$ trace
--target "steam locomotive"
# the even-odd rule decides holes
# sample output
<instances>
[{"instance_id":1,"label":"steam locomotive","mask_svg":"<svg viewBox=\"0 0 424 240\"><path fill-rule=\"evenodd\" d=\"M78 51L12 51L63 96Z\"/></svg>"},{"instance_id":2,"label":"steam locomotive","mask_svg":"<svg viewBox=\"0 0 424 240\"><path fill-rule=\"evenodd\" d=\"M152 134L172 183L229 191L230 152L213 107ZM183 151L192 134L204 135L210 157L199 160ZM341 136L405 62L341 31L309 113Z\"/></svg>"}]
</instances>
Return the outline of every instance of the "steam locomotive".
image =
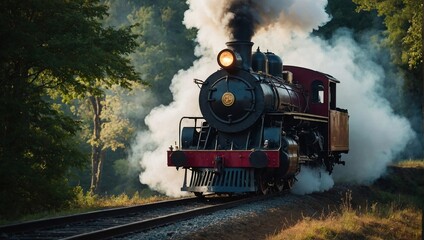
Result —
<instances>
[{"instance_id":1,"label":"steam locomotive","mask_svg":"<svg viewBox=\"0 0 424 240\"><path fill-rule=\"evenodd\" d=\"M336 85L340 82L330 75L309 69L296 66L283 66L281 58L270 52L261 52L259 48L252 54L253 43L249 41L233 41L227 43L227 48L218 53L217 59L220 69L208 77L205 81L194 80L200 86L199 105L203 117L184 117L180 120L178 145L170 148L167 154L168 166L184 169L185 174L181 190L195 193L198 197L207 192L220 193L243 193L254 192L264 194L291 188L302 166L323 167L331 174L334 164L344 164L340 155L349 151L349 115L346 109L336 108Z\"/></svg>"}]
</instances>

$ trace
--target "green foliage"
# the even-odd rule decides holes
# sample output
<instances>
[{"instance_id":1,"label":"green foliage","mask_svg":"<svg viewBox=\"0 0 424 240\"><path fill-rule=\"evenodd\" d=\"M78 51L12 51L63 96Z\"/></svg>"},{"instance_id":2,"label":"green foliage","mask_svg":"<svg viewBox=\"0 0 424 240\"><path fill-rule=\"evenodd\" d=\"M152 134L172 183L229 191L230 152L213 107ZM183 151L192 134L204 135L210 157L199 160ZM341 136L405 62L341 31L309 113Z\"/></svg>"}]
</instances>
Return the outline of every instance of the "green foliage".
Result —
<instances>
[{"instance_id":1,"label":"green foliage","mask_svg":"<svg viewBox=\"0 0 424 240\"><path fill-rule=\"evenodd\" d=\"M137 4L134 0L137 10L131 13L128 17L130 24L134 25L133 32L139 36L138 41L139 47L132 56L133 60L138 71L142 74L142 78L151 85L151 90L154 96L158 96L158 104L167 104L172 100L169 88L173 76L181 69L188 68L194 60L194 49L195 45L194 38L195 34L194 30L187 30L182 23L184 11L188 8L187 4L184 0L172 1L159 0L161 1L141 1Z\"/></svg>"},{"instance_id":2,"label":"green foliage","mask_svg":"<svg viewBox=\"0 0 424 240\"><path fill-rule=\"evenodd\" d=\"M31 96L31 98L19 103L21 112L11 111L3 112L8 106L17 104L16 100L6 99L2 108L2 114L5 118L1 119L7 128L0 128L2 137L0 148L0 179L1 191L0 206L4 206L0 210L1 215L12 216L21 213L33 212L55 207L61 207L66 204L66 200L72 197L72 192L68 189L66 176L69 166L81 166L85 158L77 149L73 136L78 129L74 121L61 113L51 109L49 104L39 100L38 96ZM14 119L13 124L7 122L8 118Z\"/></svg>"},{"instance_id":3,"label":"green foliage","mask_svg":"<svg viewBox=\"0 0 424 240\"><path fill-rule=\"evenodd\" d=\"M401 206L405 206L412 205L417 208L422 208L424 203L424 178L422 178L423 170L423 163L418 165L409 165L397 167L395 166L390 168L389 174L385 177L378 180L377 183L379 187L378 195L380 202L386 203L395 202Z\"/></svg>"},{"instance_id":4,"label":"green foliage","mask_svg":"<svg viewBox=\"0 0 424 240\"><path fill-rule=\"evenodd\" d=\"M0 214L8 216L65 206L73 194L67 183L67 176L71 167L82 166L85 157L78 151L74 138L79 128L77 122L66 116L50 105L50 99L45 95L54 93L65 101L84 96L88 93L95 94L101 93L98 82L107 87L113 84L128 87L129 81L139 79L127 56L136 48L135 36L129 28L114 29L102 26L101 20L106 16L107 8L96 0L54 1L37 0L21 1L4 0L0 2L0 38L2 42L0 54L0 127L0 183L2 187L0 201Z\"/></svg>"},{"instance_id":5,"label":"green foliage","mask_svg":"<svg viewBox=\"0 0 424 240\"><path fill-rule=\"evenodd\" d=\"M136 103L131 102L131 99L126 98L126 96L130 95L130 90L124 89L117 85L113 85L108 91L102 104L104 107L101 116L102 121L101 138L100 137L104 149L110 149L114 151L119 148L123 149L129 147L129 143L135 132L135 127L134 125L127 116L126 109L128 108L132 108L131 105ZM131 89L135 89L142 88L143 86L135 82L131 84Z\"/></svg>"},{"instance_id":6,"label":"green foliage","mask_svg":"<svg viewBox=\"0 0 424 240\"><path fill-rule=\"evenodd\" d=\"M380 1L376 0L329 0L326 9L333 19L313 33L328 40L337 37L337 29L348 29L354 38L366 52L370 52L369 57L385 69L384 78L378 93L387 99L395 113L406 117L410 122L412 127L418 136L422 136L423 132L422 109L423 84L422 77L422 32L421 28L422 10L423 4L418 0L409 0L405 1L389 0ZM405 158L416 157L422 157L423 141L422 137L418 137L409 143L401 157Z\"/></svg>"},{"instance_id":7,"label":"green foliage","mask_svg":"<svg viewBox=\"0 0 424 240\"><path fill-rule=\"evenodd\" d=\"M148 86L131 81L131 90L121 88L119 84L112 85L105 90L100 103L102 107L100 116L101 128L96 130L100 133L97 137L93 133L93 109L88 101L80 101L75 105L74 109L83 124L82 137L87 143L101 148L104 164L101 171L100 193L112 193L117 194L123 191L131 194L145 186L140 185L138 175L141 167L132 167L130 171L123 174L122 169L115 168L115 161L119 166L128 167L128 162L120 159L126 158L126 150L135 134L135 130L143 127L144 117L155 106L169 103L172 99L169 86L174 75L178 70L189 67L194 59L194 37L193 30L187 30L182 23L184 12L188 7L185 1L181 0L175 1L129 1L109 0L104 2L110 7L109 11L110 15L105 20L105 24L117 28L130 25L133 34L138 36L137 41L138 46L135 53L131 54L131 58L138 72L140 72L143 80Z\"/></svg>"},{"instance_id":8,"label":"green foliage","mask_svg":"<svg viewBox=\"0 0 424 240\"><path fill-rule=\"evenodd\" d=\"M114 207L132 206L136 205L149 203L167 199L167 197L159 196L153 196L143 197L137 192L131 195L123 193L116 195L107 196L103 196L95 195L89 192L84 193L83 189L78 185L74 190L76 196L75 200L72 204L72 208L79 209L84 209L88 210L93 209L98 209Z\"/></svg>"},{"instance_id":9,"label":"green foliage","mask_svg":"<svg viewBox=\"0 0 424 240\"><path fill-rule=\"evenodd\" d=\"M114 180L109 192L113 194L118 194L124 192L128 194L132 194L139 191L141 192L143 197L148 196L144 194L145 189L148 188L146 185L142 185L139 180L139 175L141 171L141 166L134 166L126 159L119 159L115 161L114 160L112 168L109 171L113 172L108 180Z\"/></svg>"},{"instance_id":10,"label":"green foliage","mask_svg":"<svg viewBox=\"0 0 424 240\"><path fill-rule=\"evenodd\" d=\"M107 75L110 78L102 80L107 84L118 83L122 85L127 85L127 79L137 80L138 78L133 69L129 64L129 59L122 56L128 54L136 47L134 36L130 34L130 28L124 28L117 30L102 27L100 20L106 16L106 7L99 4L99 1L44 1L40 0L24 1L15 1L7 0L0 3L2 11L0 25L3 44L0 55L5 68L10 69L18 67L23 70L19 73L41 87L54 88L64 95L73 97L85 94L87 92L96 90L95 81Z\"/></svg>"},{"instance_id":11,"label":"green foliage","mask_svg":"<svg viewBox=\"0 0 424 240\"><path fill-rule=\"evenodd\" d=\"M90 187L98 193L103 192L111 192L111 188L108 186L110 181L113 182L113 186L121 188L119 192L113 191L113 193L120 193L126 190L127 186L122 186L120 182L116 181L117 177L110 170L116 156L125 158L122 152L129 148L130 142L134 136L135 132L135 123L130 119L128 111L136 111L135 103L132 97L135 91L146 87L138 82L131 82L131 90L123 88L118 85L114 85L104 91L103 97L92 97L88 98L83 101L78 101L74 103L74 113L81 121L84 128L80 135L81 141L89 144L91 148L95 147L97 151L101 151L101 154L97 155L97 159L92 160L92 164L91 168L97 171L101 171L97 174L101 177L93 180ZM137 175L134 171L132 178L138 179ZM91 98L97 99L94 106ZM100 182L103 182L105 187L100 187ZM94 115L96 115L96 122L93 122ZM101 162L107 162L104 167L98 165L105 165ZM113 153L118 150L120 150L118 154ZM141 186L139 181L136 185ZM87 170L85 174L90 174ZM96 131L93 130L96 126Z\"/></svg>"},{"instance_id":12,"label":"green foliage","mask_svg":"<svg viewBox=\"0 0 424 240\"><path fill-rule=\"evenodd\" d=\"M355 12L356 6L351 0L329 0L327 5L326 10L330 15L331 19L328 23L321 27L316 31L314 31L314 34L324 37L326 39L330 39L337 30L341 28L346 28L352 30L356 39L361 38L364 33L371 31L380 30L384 29L381 18L377 17L376 11L366 12Z\"/></svg>"},{"instance_id":13,"label":"green foliage","mask_svg":"<svg viewBox=\"0 0 424 240\"><path fill-rule=\"evenodd\" d=\"M105 1L110 8L110 16L105 20L111 25L116 26L133 25L132 32L140 37L137 40L138 47L135 53L131 57L137 70L141 73L142 79L149 83L154 96L159 95L156 104L166 104L172 101L169 87L172 77L176 74L178 70L188 68L195 59L194 52L196 31L193 29L187 30L183 24L184 13L188 8L186 1L182 0L173 1L161 0L134 0L130 1L110 0Z\"/></svg>"},{"instance_id":14,"label":"green foliage","mask_svg":"<svg viewBox=\"0 0 424 240\"><path fill-rule=\"evenodd\" d=\"M366 11L377 10L378 14L384 18L384 22L387 28L387 44L391 47L393 59L399 64L406 64L411 68L417 68L423 62L422 35L423 3L421 0L405 0L401 1L397 0L352 0L358 4L358 11L364 10Z\"/></svg>"},{"instance_id":15,"label":"green foliage","mask_svg":"<svg viewBox=\"0 0 424 240\"><path fill-rule=\"evenodd\" d=\"M72 203L71 207L73 208L77 208L90 209L95 207L96 205L98 196L96 195L94 195L89 192L84 193L84 191L82 187L80 186L78 186L73 189L75 196L74 200Z\"/></svg>"}]
</instances>

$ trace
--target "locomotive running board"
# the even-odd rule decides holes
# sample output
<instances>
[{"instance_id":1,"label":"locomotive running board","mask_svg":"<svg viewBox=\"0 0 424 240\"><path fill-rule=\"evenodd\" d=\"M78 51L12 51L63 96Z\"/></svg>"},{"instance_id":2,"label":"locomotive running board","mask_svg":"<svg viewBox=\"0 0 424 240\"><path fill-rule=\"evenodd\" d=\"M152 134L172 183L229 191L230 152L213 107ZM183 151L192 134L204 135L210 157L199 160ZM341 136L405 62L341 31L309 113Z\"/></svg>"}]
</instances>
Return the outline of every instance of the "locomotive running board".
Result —
<instances>
[{"instance_id":1,"label":"locomotive running board","mask_svg":"<svg viewBox=\"0 0 424 240\"><path fill-rule=\"evenodd\" d=\"M324 116L317 115L313 114L300 113L294 112L286 112L282 115L291 116L293 117L293 119L310 121L326 123L328 122L328 117Z\"/></svg>"},{"instance_id":2,"label":"locomotive running board","mask_svg":"<svg viewBox=\"0 0 424 240\"><path fill-rule=\"evenodd\" d=\"M234 168L223 168L220 173L216 172L216 169L210 168L197 168L192 170L190 182L188 186L186 185L187 181L187 174L185 175L184 184L181 189L182 191L197 192L225 193L230 192L254 192L257 190L255 184L254 169ZM186 168L185 171L189 171Z\"/></svg>"}]
</instances>

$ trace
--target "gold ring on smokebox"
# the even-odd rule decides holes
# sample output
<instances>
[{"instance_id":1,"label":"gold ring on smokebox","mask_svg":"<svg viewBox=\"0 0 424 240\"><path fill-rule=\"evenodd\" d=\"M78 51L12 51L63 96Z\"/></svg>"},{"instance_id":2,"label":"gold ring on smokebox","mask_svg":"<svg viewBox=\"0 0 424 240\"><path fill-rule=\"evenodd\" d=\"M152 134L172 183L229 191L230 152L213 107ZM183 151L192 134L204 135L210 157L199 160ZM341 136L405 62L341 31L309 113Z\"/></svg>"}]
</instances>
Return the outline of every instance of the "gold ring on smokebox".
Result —
<instances>
[{"instance_id":1,"label":"gold ring on smokebox","mask_svg":"<svg viewBox=\"0 0 424 240\"><path fill-rule=\"evenodd\" d=\"M229 107L233 105L235 101L235 96L230 92L225 92L222 96L221 100L224 106Z\"/></svg>"}]
</instances>

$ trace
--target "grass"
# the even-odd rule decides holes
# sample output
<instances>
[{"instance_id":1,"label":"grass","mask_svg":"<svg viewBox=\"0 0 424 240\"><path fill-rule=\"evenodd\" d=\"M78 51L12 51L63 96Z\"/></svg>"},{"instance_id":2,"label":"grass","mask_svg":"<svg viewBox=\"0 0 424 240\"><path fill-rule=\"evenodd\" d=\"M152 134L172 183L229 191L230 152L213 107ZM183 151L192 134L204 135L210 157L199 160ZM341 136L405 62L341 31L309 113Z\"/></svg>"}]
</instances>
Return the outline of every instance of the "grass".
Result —
<instances>
[{"instance_id":1,"label":"grass","mask_svg":"<svg viewBox=\"0 0 424 240\"><path fill-rule=\"evenodd\" d=\"M323 219L319 220L304 219L294 226L288 229L282 231L278 234L268 238L268 240L291 239L295 240L324 239L406 239L410 240L417 239L421 239L421 214L415 209L407 209L394 210L389 214L375 213L371 211L366 213L361 213L357 211L344 211L340 214L333 214Z\"/></svg>"},{"instance_id":2,"label":"grass","mask_svg":"<svg viewBox=\"0 0 424 240\"><path fill-rule=\"evenodd\" d=\"M81 188L77 187L75 190L76 196L76 200L71 203L71 208L78 209L100 209L116 207L122 207L138 205L153 202L169 199L169 197L163 196L151 196L146 198L141 196L138 192L134 193L133 196L129 196L125 193L118 195L105 196L93 195L88 192L84 194Z\"/></svg>"},{"instance_id":3,"label":"grass","mask_svg":"<svg viewBox=\"0 0 424 240\"><path fill-rule=\"evenodd\" d=\"M130 196L125 194L106 196L101 196L83 192L82 188L76 186L75 191L76 195L76 199L69 203L69 207L65 209L59 210L54 210L46 212L40 212L40 213L22 216L17 219L0 219L0 225L4 225L28 221L31 221L46 218L50 218L69 215L87 212L104 209L110 208L125 207L132 206L165 200L169 199L169 197L163 196L158 196L142 197L137 191L134 195Z\"/></svg>"},{"instance_id":4,"label":"grass","mask_svg":"<svg viewBox=\"0 0 424 240\"><path fill-rule=\"evenodd\" d=\"M304 218L295 225L276 234L267 238L267 240L272 240L291 239L295 240L346 239L406 239L410 240L417 239L421 239L422 229L421 230L422 216L422 211L413 206L405 207L397 205L394 201L390 204L384 204L374 203L369 206L359 207L355 209L352 208L351 202L351 196L347 195L340 206L341 212L333 212L318 219L314 219L307 217Z\"/></svg>"},{"instance_id":5,"label":"grass","mask_svg":"<svg viewBox=\"0 0 424 240\"><path fill-rule=\"evenodd\" d=\"M372 199L367 199L354 207L352 205L352 196L349 192L342 198L342 202L338 210L322 216L318 219L314 219L309 217L304 217L295 224L289 227L283 227L281 231L266 238L270 240L290 239L297 240L322 239L404 239L412 240L415 239L422 239L423 229L424 177L424 160L409 160L400 162L393 166L392 172L379 180L369 188L374 192Z\"/></svg>"},{"instance_id":6,"label":"grass","mask_svg":"<svg viewBox=\"0 0 424 240\"><path fill-rule=\"evenodd\" d=\"M414 160L410 159L408 160L402 161L395 164L395 166L401 167L404 168L424 168L424 159Z\"/></svg>"}]
</instances>

